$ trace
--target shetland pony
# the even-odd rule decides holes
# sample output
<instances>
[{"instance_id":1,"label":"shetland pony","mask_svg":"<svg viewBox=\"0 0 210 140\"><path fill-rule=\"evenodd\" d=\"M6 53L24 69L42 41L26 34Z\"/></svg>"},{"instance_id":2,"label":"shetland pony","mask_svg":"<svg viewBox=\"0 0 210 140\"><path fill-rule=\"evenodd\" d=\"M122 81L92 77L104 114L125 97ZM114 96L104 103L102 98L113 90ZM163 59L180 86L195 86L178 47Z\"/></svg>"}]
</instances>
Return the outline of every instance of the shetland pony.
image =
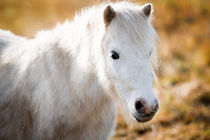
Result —
<instances>
[{"instance_id":1,"label":"shetland pony","mask_svg":"<svg viewBox=\"0 0 210 140\"><path fill-rule=\"evenodd\" d=\"M158 102L153 90L154 69L153 67L156 63L156 49L155 45L157 36L155 31L151 24L152 10L152 4L146 4L142 6L128 2L117 2L115 3L105 3L82 10L80 14L75 16L75 19L71 22L66 21L52 30L42 31L37 34L34 39L28 39L17 36L7 31L0 31L0 139L61 139L84 140L102 140L106 139L111 135L115 125L116 107L116 101L119 100L121 109L128 111L126 115L131 116L140 122L145 122L151 120L158 108Z\"/></svg>"}]
</instances>

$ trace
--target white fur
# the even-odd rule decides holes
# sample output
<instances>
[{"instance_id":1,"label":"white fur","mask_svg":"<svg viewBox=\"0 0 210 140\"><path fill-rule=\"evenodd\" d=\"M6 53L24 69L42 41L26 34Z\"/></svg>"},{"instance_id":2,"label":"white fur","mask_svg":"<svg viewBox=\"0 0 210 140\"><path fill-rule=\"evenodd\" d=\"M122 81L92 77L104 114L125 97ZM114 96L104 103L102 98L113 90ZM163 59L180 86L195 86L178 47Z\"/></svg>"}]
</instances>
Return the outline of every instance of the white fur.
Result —
<instances>
[{"instance_id":1,"label":"white fur","mask_svg":"<svg viewBox=\"0 0 210 140\"><path fill-rule=\"evenodd\" d=\"M140 6L127 2L110 3L117 15L106 28L103 19L103 12L108 4L102 4L97 6L82 10L81 14L76 15L73 22L66 22L52 30L39 32L35 38L31 40L16 36L9 32L4 31L0 31L0 110L0 138L17 139L75 139L88 140L93 139L100 140L107 139L114 127L116 113L115 108L115 100L119 99L131 114L135 111L134 105L136 98L143 98L149 105L153 104L156 98L153 92L153 73L152 63L156 63L155 46L156 38L156 34L150 22L150 18L144 16ZM114 61L110 56L110 50L116 50L120 55L120 59ZM151 50L153 50L152 57L148 56Z\"/></svg>"}]
</instances>

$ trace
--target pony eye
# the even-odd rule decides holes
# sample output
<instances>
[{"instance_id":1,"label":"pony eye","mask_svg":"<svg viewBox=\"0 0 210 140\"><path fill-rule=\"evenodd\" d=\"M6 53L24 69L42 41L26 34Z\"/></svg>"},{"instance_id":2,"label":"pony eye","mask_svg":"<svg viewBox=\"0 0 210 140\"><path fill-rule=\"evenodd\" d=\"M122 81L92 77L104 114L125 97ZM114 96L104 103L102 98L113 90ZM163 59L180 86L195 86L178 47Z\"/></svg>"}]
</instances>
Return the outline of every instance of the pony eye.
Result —
<instances>
[{"instance_id":1,"label":"pony eye","mask_svg":"<svg viewBox=\"0 0 210 140\"><path fill-rule=\"evenodd\" d=\"M113 50L112 49L111 54L112 59L119 59L119 54Z\"/></svg>"}]
</instances>

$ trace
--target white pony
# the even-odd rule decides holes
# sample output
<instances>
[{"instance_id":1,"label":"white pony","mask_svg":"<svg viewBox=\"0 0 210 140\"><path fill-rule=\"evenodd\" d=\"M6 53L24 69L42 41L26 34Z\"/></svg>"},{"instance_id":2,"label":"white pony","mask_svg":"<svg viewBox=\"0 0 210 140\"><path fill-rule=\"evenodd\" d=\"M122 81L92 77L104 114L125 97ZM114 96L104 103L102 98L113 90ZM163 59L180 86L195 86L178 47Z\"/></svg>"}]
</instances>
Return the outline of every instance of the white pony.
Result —
<instances>
[{"instance_id":1,"label":"white pony","mask_svg":"<svg viewBox=\"0 0 210 140\"><path fill-rule=\"evenodd\" d=\"M82 10L81 14L76 16L73 22L66 22L49 31L42 31L33 39L28 39L16 36L9 32L5 31L0 31L0 139L37 139L61 139L84 140L103 140L109 137L114 127L116 112L116 100L120 100L120 106L140 122L150 121L158 109L158 104L157 99L153 91L153 79L154 75L152 63L155 64L156 54L155 56L156 33L151 24L151 19L152 5L148 4L141 6L127 2L115 2L117 3L102 4L97 6Z\"/></svg>"}]
</instances>

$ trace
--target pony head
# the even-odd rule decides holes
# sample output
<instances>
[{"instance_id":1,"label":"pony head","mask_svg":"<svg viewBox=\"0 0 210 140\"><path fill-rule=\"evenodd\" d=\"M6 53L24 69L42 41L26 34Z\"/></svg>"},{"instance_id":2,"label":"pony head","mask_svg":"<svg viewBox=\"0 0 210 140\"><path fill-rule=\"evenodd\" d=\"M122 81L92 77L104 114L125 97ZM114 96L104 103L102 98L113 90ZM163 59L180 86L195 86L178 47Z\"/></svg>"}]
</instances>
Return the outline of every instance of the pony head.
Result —
<instances>
[{"instance_id":1,"label":"pony head","mask_svg":"<svg viewBox=\"0 0 210 140\"><path fill-rule=\"evenodd\" d=\"M102 49L104 57L105 69L106 75L111 82L115 91L120 98L125 102L127 108L132 115L140 122L145 122L151 120L157 111L159 107L157 98L153 90L154 75L153 64L155 64L156 52L155 43L156 45L157 35L152 25L151 26L152 4L147 4L140 6L126 2L122 2L115 4L107 5L104 11L104 15L105 33L102 43Z\"/></svg>"}]
</instances>

